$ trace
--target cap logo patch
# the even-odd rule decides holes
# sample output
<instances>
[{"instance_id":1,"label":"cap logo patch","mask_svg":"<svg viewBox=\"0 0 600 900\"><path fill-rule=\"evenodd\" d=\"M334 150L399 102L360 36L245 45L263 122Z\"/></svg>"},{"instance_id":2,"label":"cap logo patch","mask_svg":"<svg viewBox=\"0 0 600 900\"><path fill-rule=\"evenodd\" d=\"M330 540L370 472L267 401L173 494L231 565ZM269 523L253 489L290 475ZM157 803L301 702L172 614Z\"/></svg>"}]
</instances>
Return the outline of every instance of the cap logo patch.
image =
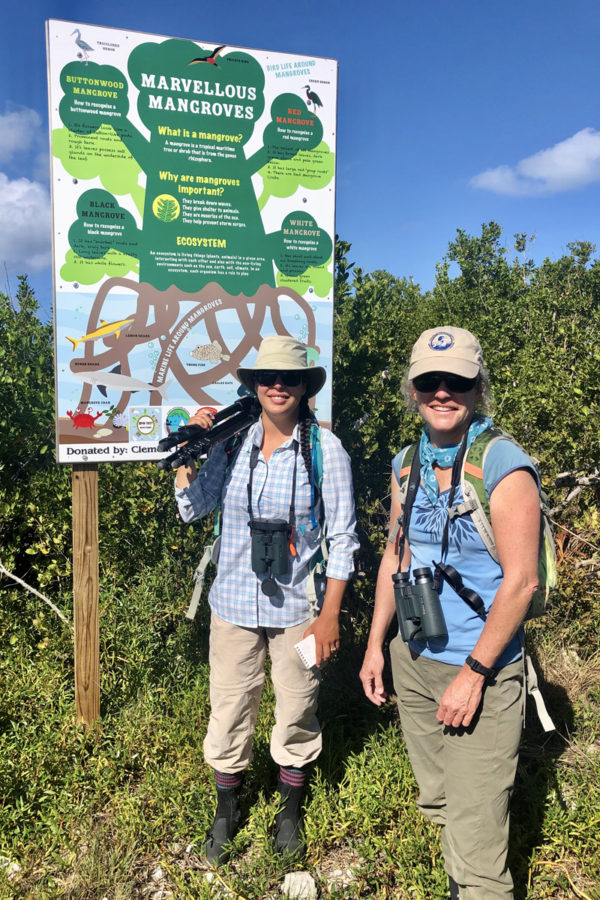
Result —
<instances>
[{"instance_id":1,"label":"cap logo patch","mask_svg":"<svg viewBox=\"0 0 600 900\"><path fill-rule=\"evenodd\" d=\"M436 333L429 339L429 346L431 350L438 351L444 351L450 349L454 344L454 339L452 335L447 332L441 331Z\"/></svg>"}]
</instances>

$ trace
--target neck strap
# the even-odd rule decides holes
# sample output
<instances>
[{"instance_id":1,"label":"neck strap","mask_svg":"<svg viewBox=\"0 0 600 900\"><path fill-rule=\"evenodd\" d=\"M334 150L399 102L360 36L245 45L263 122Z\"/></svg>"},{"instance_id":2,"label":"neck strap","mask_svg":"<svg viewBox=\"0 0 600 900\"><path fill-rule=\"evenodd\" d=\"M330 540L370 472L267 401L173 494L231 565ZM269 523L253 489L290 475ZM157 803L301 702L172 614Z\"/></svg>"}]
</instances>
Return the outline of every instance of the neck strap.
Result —
<instances>
[{"instance_id":1,"label":"neck strap","mask_svg":"<svg viewBox=\"0 0 600 900\"><path fill-rule=\"evenodd\" d=\"M467 429L462 439L452 467L451 485L448 503L448 508L451 508L453 503L456 489L460 482L462 467L467 449L468 433ZM448 515L446 518L442 540L441 553L441 559L443 562L447 554L448 546L448 535L450 518Z\"/></svg>"},{"instance_id":2,"label":"neck strap","mask_svg":"<svg viewBox=\"0 0 600 900\"><path fill-rule=\"evenodd\" d=\"M420 482L421 472L420 448L417 443L410 470L407 490L404 502L402 520L402 533L399 541L398 550L399 555L398 564L398 572L401 571L402 562L405 545L408 539L410 521L412 510ZM456 488L459 484L463 461L466 453L468 432L465 432L454 461L452 469L451 487L448 506L452 505ZM448 544L449 517L447 516L442 539L441 557L442 562L447 554Z\"/></svg>"},{"instance_id":3,"label":"neck strap","mask_svg":"<svg viewBox=\"0 0 600 900\"><path fill-rule=\"evenodd\" d=\"M260 447L254 443L251 450L249 464L250 472L248 484L248 510L250 525L254 520L252 509L253 478L254 470L257 464L260 451ZM298 441L293 439L294 449L294 462L291 497L288 522L291 526L295 524L295 499L297 471Z\"/></svg>"},{"instance_id":4,"label":"neck strap","mask_svg":"<svg viewBox=\"0 0 600 900\"><path fill-rule=\"evenodd\" d=\"M408 540L409 527L412 509L417 494L420 481L420 459L419 448L417 444L413 458L408 481L408 485L403 507L402 524L402 531L398 546L398 573L401 573L402 562L406 543Z\"/></svg>"}]
</instances>

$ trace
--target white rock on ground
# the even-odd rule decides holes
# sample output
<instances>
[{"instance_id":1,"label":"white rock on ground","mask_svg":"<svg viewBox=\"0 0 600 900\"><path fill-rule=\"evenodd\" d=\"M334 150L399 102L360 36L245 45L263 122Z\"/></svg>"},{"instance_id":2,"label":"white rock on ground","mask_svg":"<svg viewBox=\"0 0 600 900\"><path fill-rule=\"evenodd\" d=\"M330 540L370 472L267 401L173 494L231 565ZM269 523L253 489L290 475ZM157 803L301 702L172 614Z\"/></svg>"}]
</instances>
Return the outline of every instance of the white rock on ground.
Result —
<instances>
[{"instance_id":1,"label":"white rock on ground","mask_svg":"<svg viewBox=\"0 0 600 900\"><path fill-rule=\"evenodd\" d=\"M16 862L11 861L8 857L0 856L0 868L4 869L7 880L12 880L21 870L21 866Z\"/></svg>"},{"instance_id":2,"label":"white rock on ground","mask_svg":"<svg viewBox=\"0 0 600 900\"><path fill-rule=\"evenodd\" d=\"M307 872L293 872L286 874L281 890L282 894L292 900L317 900L318 894L315 882L311 875Z\"/></svg>"}]
</instances>

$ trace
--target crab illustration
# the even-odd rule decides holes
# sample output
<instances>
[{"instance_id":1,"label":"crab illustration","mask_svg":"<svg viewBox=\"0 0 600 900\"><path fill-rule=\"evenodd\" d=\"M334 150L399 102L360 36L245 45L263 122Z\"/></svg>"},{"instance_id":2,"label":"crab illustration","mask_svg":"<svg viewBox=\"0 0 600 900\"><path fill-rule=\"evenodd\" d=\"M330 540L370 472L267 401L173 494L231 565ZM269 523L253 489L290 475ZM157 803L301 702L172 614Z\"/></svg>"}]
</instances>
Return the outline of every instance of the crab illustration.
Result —
<instances>
[{"instance_id":1,"label":"crab illustration","mask_svg":"<svg viewBox=\"0 0 600 900\"><path fill-rule=\"evenodd\" d=\"M91 407L88 407L88 413L83 413L77 409L74 416L71 411L67 411L67 415L72 421L75 429L84 428L94 428L95 421L104 413L98 412L95 416L91 415L93 411Z\"/></svg>"}]
</instances>

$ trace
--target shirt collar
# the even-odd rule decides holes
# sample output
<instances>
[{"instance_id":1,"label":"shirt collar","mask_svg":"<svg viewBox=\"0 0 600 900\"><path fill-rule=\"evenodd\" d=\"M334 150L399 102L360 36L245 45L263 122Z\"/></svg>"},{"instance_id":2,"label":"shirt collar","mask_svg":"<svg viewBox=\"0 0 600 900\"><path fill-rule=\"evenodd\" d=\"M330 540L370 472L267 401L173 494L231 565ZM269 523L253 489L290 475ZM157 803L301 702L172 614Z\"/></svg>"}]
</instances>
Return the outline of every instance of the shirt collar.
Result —
<instances>
[{"instance_id":1,"label":"shirt collar","mask_svg":"<svg viewBox=\"0 0 600 900\"><path fill-rule=\"evenodd\" d=\"M264 428L262 422L262 414L255 424L251 428L250 435L251 443L252 443L260 447L264 436ZM300 424L297 423L291 436L280 446L284 447L289 446L294 441L300 444Z\"/></svg>"}]
</instances>

